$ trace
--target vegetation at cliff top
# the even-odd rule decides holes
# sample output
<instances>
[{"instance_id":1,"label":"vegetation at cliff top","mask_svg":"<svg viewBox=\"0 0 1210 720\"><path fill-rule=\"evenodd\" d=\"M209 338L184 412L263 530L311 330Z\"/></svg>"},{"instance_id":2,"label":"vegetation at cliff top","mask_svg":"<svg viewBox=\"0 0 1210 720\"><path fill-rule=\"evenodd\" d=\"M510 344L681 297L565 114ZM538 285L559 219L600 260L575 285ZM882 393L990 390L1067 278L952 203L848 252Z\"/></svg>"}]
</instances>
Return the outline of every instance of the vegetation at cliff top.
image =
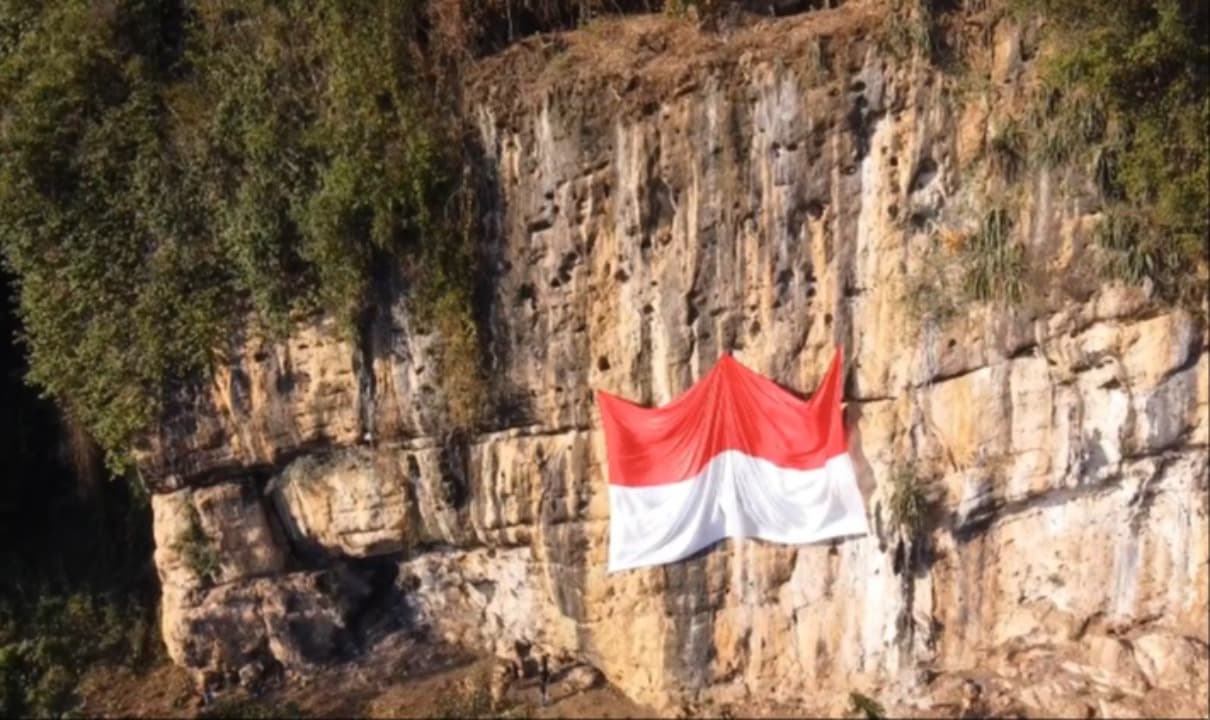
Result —
<instances>
[{"instance_id":1,"label":"vegetation at cliff top","mask_svg":"<svg viewBox=\"0 0 1210 720\"><path fill-rule=\"evenodd\" d=\"M1128 0L1107 3L1096 0L1013 0L1014 10L1022 17L1042 16L1047 21L1042 103L1035 109L1043 135L1039 143L1043 160L1053 163L1078 158L1087 162L1107 202L1107 218L1100 232L1101 245L1110 252L1112 274L1137 283L1149 277L1163 298L1195 304L1204 301L1209 273L1206 242L1210 234L1210 66L1210 4L1200 0Z\"/></svg>"},{"instance_id":2,"label":"vegetation at cliff top","mask_svg":"<svg viewBox=\"0 0 1210 720\"><path fill-rule=\"evenodd\" d=\"M441 92L433 60L422 53L418 3L386 0L254 1L92 0L1 0L0 5L0 245L19 282L20 309L31 365L30 377L87 426L119 466L135 438L158 414L172 385L201 375L250 317L261 334L280 335L300 318L323 310L351 326L371 298L374 270L406 265L419 308L468 316L474 256L453 222L460 185L460 126ZM445 319L442 324L466 332L469 323Z\"/></svg>"}]
</instances>

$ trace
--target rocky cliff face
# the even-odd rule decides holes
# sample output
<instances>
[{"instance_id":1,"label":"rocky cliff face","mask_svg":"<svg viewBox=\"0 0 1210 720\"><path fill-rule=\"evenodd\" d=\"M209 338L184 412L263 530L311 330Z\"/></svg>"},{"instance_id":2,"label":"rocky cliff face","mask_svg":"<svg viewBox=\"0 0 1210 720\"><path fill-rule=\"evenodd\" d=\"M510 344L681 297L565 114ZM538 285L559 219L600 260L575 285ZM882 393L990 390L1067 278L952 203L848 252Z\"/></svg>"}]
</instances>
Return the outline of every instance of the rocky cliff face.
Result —
<instances>
[{"instance_id":1,"label":"rocky cliff face","mask_svg":"<svg viewBox=\"0 0 1210 720\"><path fill-rule=\"evenodd\" d=\"M1100 209L1078 173L1027 166L1006 174L989 141L1031 75L1029 35L1005 20L981 26L971 53L992 89L980 96L958 96L934 65L894 53L876 3L800 15L710 38L662 17L603 22L554 41L529 41L478 66L468 85L494 198L486 218L490 295L483 335L491 379L492 427L453 441L434 433L438 383L430 338L408 316L402 295L378 314L364 347L349 343L320 321L281 346L248 342L207 392L186 400L164 424L142 466L152 483L165 635L173 659L200 672L260 654L299 672L356 646L367 602L389 590L401 621L435 639L510 654L517 640L595 667L630 696L659 707L781 705L836 712L852 689L877 695L900 712L956 710L961 679L976 678L991 708L1052 713L1206 712L1208 609L1207 443L1210 359L1205 321L1152 303L1145 291L1096 281L1089 231ZM605 575L608 505L603 442L591 393L597 387L646 403L664 403L691 385L724 351L790 387L812 392L838 342L846 346L849 439L876 534L808 548L729 541L672 566ZM955 315L929 310L960 294L950 244L970 235L996 207L1005 207L1030 269L1024 301L1009 306L963 303ZM924 538L902 537L887 509L894 478L906 474L926 490L931 506ZM391 566L368 582L366 557ZM202 578L197 559L213 556L218 567Z\"/></svg>"}]
</instances>

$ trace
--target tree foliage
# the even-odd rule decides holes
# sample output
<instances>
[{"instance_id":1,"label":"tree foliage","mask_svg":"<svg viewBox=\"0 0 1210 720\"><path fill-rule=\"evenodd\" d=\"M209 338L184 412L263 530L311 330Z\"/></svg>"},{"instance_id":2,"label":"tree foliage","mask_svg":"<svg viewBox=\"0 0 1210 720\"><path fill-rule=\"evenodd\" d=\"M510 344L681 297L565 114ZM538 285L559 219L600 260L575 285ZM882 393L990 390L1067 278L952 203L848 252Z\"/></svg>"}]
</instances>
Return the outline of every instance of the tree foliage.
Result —
<instances>
[{"instance_id":1,"label":"tree foliage","mask_svg":"<svg viewBox=\"0 0 1210 720\"><path fill-rule=\"evenodd\" d=\"M206 0L188 4L173 0L0 0L0 240L6 261L19 279L20 307L31 364L30 378L82 420L119 464L134 440L156 417L173 385L205 372L236 327L251 323L262 332L281 334L301 315L321 310L351 321L368 301L370 271L390 260L411 258L417 297L466 314L475 259L466 239L451 224L461 148L457 125L425 59L418 3L398 0Z\"/></svg>"},{"instance_id":2,"label":"tree foliage","mask_svg":"<svg viewBox=\"0 0 1210 720\"><path fill-rule=\"evenodd\" d=\"M26 370L24 355L12 340L17 321L5 292L0 307L0 457L4 458L4 472L0 474L0 717L58 716L76 705L81 677L94 662L117 663L138 667L161 649L155 624L156 574L151 558L153 546L149 505L124 482L105 482L99 454L52 402L39 396L22 380ZM0 288L7 290L12 278L0 271Z\"/></svg>"},{"instance_id":3,"label":"tree foliage","mask_svg":"<svg viewBox=\"0 0 1210 720\"><path fill-rule=\"evenodd\" d=\"M1103 244L1113 257L1112 267L1128 279L1150 278L1166 299L1199 301L1204 297L1208 272L1205 244L1210 230L1210 4L1200 0L1127 0L1105 3L1094 0L1016 0L1017 9L1024 14L1040 13L1047 22L1050 48L1045 60L1046 99L1040 113L1053 119L1054 136L1042 144L1047 160L1066 160L1076 146L1087 149L1093 173L1110 203Z\"/></svg>"}]
</instances>

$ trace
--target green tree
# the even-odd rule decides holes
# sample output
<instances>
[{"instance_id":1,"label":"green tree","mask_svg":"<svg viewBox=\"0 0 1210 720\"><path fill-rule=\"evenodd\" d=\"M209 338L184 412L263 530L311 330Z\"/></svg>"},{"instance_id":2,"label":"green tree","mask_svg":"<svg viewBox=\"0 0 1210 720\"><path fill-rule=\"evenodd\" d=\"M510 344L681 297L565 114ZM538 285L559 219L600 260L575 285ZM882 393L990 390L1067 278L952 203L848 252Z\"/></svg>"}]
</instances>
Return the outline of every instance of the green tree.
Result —
<instances>
[{"instance_id":1,"label":"green tree","mask_svg":"<svg viewBox=\"0 0 1210 720\"><path fill-rule=\"evenodd\" d=\"M455 97L444 92L425 56L418 3L387 0L206 0L187 4L177 0L52 1L2 0L0 4L0 246L19 283L20 310L31 363L30 378L83 421L120 468L137 437L156 421L172 389L204 375L238 328L282 336L301 315L322 311L342 319L346 328L368 303L371 269L387 264L411 268L417 306L468 318L475 256L466 231L454 223L462 159Z\"/></svg>"}]
</instances>

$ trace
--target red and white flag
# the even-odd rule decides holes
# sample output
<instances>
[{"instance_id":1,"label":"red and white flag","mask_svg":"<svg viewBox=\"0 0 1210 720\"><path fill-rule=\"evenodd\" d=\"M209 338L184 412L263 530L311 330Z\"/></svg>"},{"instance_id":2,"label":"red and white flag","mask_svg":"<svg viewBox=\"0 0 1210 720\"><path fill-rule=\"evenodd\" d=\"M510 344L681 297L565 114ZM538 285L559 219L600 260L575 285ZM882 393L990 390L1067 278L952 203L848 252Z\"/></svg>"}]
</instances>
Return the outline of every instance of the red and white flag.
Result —
<instances>
[{"instance_id":1,"label":"red and white flag","mask_svg":"<svg viewBox=\"0 0 1210 720\"><path fill-rule=\"evenodd\" d=\"M609 572L676 561L726 537L754 537L785 544L811 543L840 536L867 534L868 528L864 505L849 458L841 408L843 355L839 347L817 392L806 402L727 355L688 391L662 408L645 408L600 390L597 394L607 446L610 492Z\"/></svg>"}]
</instances>

